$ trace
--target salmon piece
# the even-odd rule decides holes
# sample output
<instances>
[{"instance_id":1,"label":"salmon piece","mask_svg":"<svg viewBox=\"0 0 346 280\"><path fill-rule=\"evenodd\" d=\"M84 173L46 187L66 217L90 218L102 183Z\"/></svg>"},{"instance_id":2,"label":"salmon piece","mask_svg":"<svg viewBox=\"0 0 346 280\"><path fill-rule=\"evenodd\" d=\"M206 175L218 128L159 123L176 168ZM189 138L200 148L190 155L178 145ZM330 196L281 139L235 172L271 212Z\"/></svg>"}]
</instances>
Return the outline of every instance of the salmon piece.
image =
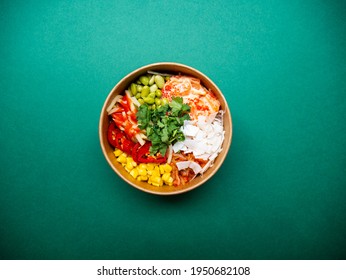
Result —
<instances>
[{"instance_id":1,"label":"salmon piece","mask_svg":"<svg viewBox=\"0 0 346 280\"><path fill-rule=\"evenodd\" d=\"M183 75L176 76L172 76L165 84L164 88L162 89L163 97L164 97L170 100L174 97L182 97L185 103L186 103L191 107L190 116L193 119L197 119L201 115L207 116L214 113L218 112L220 107L220 103L212 92L208 90L201 85L200 80L196 78Z\"/></svg>"}]
</instances>

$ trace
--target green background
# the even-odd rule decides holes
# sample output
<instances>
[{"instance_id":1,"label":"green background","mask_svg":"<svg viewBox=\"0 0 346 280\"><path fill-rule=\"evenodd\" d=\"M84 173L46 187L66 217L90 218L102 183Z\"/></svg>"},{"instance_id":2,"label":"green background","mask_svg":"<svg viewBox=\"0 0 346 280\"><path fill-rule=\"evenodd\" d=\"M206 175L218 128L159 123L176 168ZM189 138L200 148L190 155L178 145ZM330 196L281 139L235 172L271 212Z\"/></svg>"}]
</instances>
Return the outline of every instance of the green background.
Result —
<instances>
[{"instance_id":1,"label":"green background","mask_svg":"<svg viewBox=\"0 0 346 280\"><path fill-rule=\"evenodd\" d=\"M0 253L2 259L346 259L346 132L346 1L176 1L165 1L0 1L1 68L1 135ZM194 191L174 197L161 197L143 193L123 182L109 167L101 151L98 136L99 115L105 98L116 83L128 73L141 66L160 61L179 62L196 68L211 78L223 92L230 106L234 125L232 146L223 166L209 182Z\"/></svg>"}]
</instances>

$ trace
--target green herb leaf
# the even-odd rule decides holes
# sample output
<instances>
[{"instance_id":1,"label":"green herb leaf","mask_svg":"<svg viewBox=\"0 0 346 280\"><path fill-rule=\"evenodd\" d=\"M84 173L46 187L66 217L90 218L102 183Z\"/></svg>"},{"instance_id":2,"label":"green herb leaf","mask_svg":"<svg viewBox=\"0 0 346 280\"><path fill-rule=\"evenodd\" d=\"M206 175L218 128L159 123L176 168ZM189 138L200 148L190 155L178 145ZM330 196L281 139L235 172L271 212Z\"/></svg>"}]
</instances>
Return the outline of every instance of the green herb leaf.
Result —
<instances>
[{"instance_id":1,"label":"green herb leaf","mask_svg":"<svg viewBox=\"0 0 346 280\"><path fill-rule=\"evenodd\" d=\"M183 133L180 129L184 122L184 120L189 120L190 118L188 113L190 109L189 105L183 103L183 98L179 97L176 97L168 104L163 105L153 110L149 109L148 105L144 104L140 106L136 116L140 128L146 130L146 134L148 138L152 143L150 150L150 154L155 155L159 152L161 155L165 155L169 145L179 141L183 141L185 138Z\"/></svg>"},{"instance_id":2,"label":"green herb leaf","mask_svg":"<svg viewBox=\"0 0 346 280\"><path fill-rule=\"evenodd\" d=\"M136 115L137 117L138 124L140 129L145 129L147 127L150 120L150 115L148 105L144 104L140 106L138 111Z\"/></svg>"}]
</instances>

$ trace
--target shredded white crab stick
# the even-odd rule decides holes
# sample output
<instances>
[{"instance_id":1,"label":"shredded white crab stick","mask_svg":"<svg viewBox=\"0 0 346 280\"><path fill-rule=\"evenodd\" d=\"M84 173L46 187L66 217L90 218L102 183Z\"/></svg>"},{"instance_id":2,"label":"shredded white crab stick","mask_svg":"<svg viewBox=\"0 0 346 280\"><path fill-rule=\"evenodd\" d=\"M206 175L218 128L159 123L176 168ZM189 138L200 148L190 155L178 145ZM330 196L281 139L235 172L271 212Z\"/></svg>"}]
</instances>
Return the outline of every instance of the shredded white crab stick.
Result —
<instances>
[{"instance_id":1,"label":"shredded white crab stick","mask_svg":"<svg viewBox=\"0 0 346 280\"><path fill-rule=\"evenodd\" d=\"M196 159L201 159L209 161L204 168L198 169L198 173L202 173L206 171L212 164L215 159L221 151L225 132L223 128L223 111L221 111L217 114L213 114L208 117L203 116L199 116L197 120L191 121L185 121L182 130L185 136L185 140L174 144L173 149L174 152L182 151L186 153L192 153ZM181 168L192 168L195 172L196 169L190 166L180 165Z\"/></svg>"}]
</instances>

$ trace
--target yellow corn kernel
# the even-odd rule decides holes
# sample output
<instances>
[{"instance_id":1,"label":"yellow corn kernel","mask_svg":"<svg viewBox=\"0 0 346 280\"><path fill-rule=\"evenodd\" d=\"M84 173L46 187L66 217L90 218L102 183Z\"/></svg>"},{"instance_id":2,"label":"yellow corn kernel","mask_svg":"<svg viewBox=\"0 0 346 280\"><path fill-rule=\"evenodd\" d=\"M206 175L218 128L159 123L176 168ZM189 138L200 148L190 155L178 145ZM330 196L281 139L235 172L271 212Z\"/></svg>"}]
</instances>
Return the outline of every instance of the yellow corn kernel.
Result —
<instances>
[{"instance_id":1,"label":"yellow corn kernel","mask_svg":"<svg viewBox=\"0 0 346 280\"><path fill-rule=\"evenodd\" d=\"M147 169L147 165L143 163L141 163L137 166L141 169L145 169L146 170Z\"/></svg>"},{"instance_id":2,"label":"yellow corn kernel","mask_svg":"<svg viewBox=\"0 0 346 280\"><path fill-rule=\"evenodd\" d=\"M136 163L131 156L128 156L127 159L127 163L131 163L131 164L135 163L137 167L137 164Z\"/></svg>"},{"instance_id":3,"label":"yellow corn kernel","mask_svg":"<svg viewBox=\"0 0 346 280\"><path fill-rule=\"evenodd\" d=\"M162 164L160 164L159 167L160 173L161 175L165 173L164 165Z\"/></svg>"},{"instance_id":4,"label":"yellow corn kernel","mask_svg":"<svg viewBox=\"0 0 346 280\"><path fill-rule=\"evenodd\" d=\"M147 170L145 169L141 169L143 168L138 167L138 172L140 176L146 176L147 174Z\"/></svg>"},{"instance_id":5,"label":"yellow corn kernel","mask_svg":"<svg viewBox=\"0 0 346 280\"><path fill-rule=\"evenodd\" d=\"M138 170L135 168L130 171L130 175L136 179L138 175Z\"/></svg>"},{"instance_id":6,"label":"yellow corn kernel","mask_svg":"<svg viewBox=\"0 0 346 280\"><path fill-rule=\"evenodd\" d=\"M139 181L147 181L148 179L148 177L146 176L138 176L137 179Z\"/></svg>"},{"instance_id":7,"label":"yellow corn kernel","mask_svg":"<svg viewBox=\"0 0 346 280\"><path fill-rule=\"evenodd\" d=\"M133 159L132 157L127 157L127 164L131 164L134 168L135 166L136 168L137 164Z\"/></svg>"},{"instance_id":8,"label":"yellow corn kernel","mask_svg":"<svg viewBox=\"0 0 346 280\"><path fill-rule=\"evenodd\" d=\"M150 180L153 185L161 186L163 185L163 181L161 177L159 176L152 176L151 175Z\"/></svg>"},{"instance_id":9,"label":"yellow corn kernel","mask_svg":"<svg viewBox=\"0 0 346 280\"><path fill-rule=\"evenodd\" d=\"M115 151L113 152L116 157L120 156L123 152L119 149L115 149Z\"/></svg>"},{"instance_id":10,"label":"yellow corn kernel","mask_svg":"<svg viewBox=\"0 0 346 280\"><path fill-rule=\"evenodd\" d=\"M172 185L173 183L173 178L171 177L165 182L169 184L167 185Z\"/></svg>"},{"instance_id":11,"label":"yellow corn kernel","mask_svg":"<svg viewBox=\"0 0 346 280\"><path fill-rule=\"evenodd\" d=\"M126 164L126 160L127 162L126 158L126 154L124 153L122 153L117 159L118 162Z\"/></svg>"},{"instance_id":12,"label":"yellow corn kernel","mask_svg":"<svg viewBox=\"0 0 346 280\"><path fill-rule=\"evenodd\" d=\"M166 182L168 182L169 178L171 178L170 175L170 173L164 173L162 176L162 180Z\"/></svg>"},{"instance_id":13,"label":"yellow corn kernel","mask_svg":"<svg viewBox=\"0 0 346 280\"><path fill-rule=\"evenodd\" d=\"M147 166L147 170L154 170L155 164L151 163L148 163Z\"/></svg>"},{"instance_id":14,"label":"yellow corn kernel","mask_svg":"<svg viewBox=\"0 0 346 280\"><path fill-rule=\"evenodd\" d=\"M127 162L125 166L125 169L129 172L133 169L134 169L133 165L129 162Z\"/></svg>"},{"instance_id":15,"label":"yellow corn kernel","mask_svg":"<svg viewBox=\"0 0 346 280\"><path fill-rule=\"evenodd\" d=\"M163 185L163 181L161 179L160 183L157 184L156 182L156 185L158 187L162 187Z\"/></svg>"},{"instance_id":16,"label":"yellow corn kernel","mask_svg":"<svg viewBox=\"0 0 346 280\"><path fill-rule=\"evenodd\" d=\"M159 167L157 166L155 166L153 171L152 176L155 176L160 177L161 174L160 173Z\"/></svg>"},{"instance_id":17,"label":"yellow corn kernel","mask_svg":"<svg viewBox=\"0 0 346 280\"><path fill-rule=\"evenodd\" d=\"M147 175L152 175L154 171L155 170L147 170Z\"/></svg>"},{"instance_id":18,"label":"yellow corn kernel","mask_svg":"<svg viewBox=\"0 0 346 280\"><path fill-rule=\"evenodd\" d=\"M163 165L163 167L165 171L165 172L170 173L172 170L172 166L171 168L170 164L167 163Z\"/></svg>"}]
</instances>

